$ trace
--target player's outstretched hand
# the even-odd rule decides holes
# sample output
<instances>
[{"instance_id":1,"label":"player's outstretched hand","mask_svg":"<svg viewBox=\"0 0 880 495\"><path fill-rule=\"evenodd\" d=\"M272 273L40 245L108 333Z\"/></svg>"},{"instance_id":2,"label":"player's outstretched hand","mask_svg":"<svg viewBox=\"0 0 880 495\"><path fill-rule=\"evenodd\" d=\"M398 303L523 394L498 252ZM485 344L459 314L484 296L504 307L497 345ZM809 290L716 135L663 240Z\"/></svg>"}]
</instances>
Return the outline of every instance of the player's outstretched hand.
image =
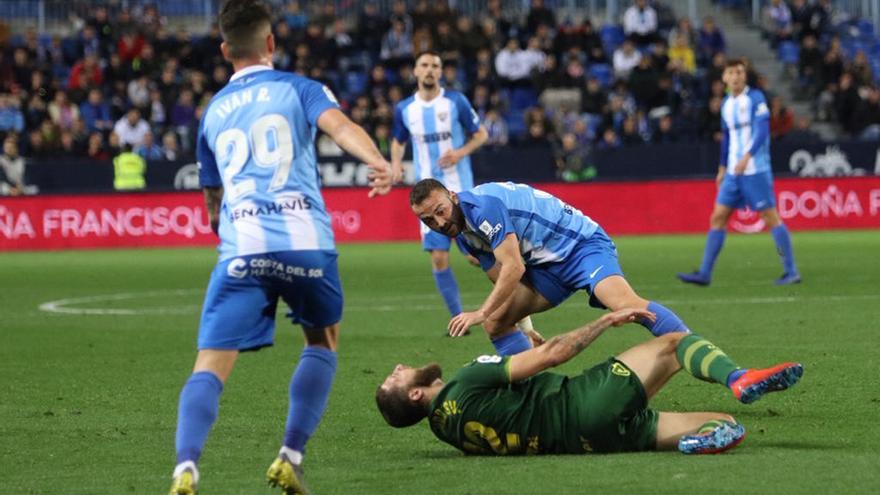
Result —
<instances>
[{"instance_id":1,"label":"player's outstretched hand","mask_svg":"<svg viewBox=\"0 0 880 495\"><path fill-rule=\"evenodd\" d=\"M372 163L367 165L371 169L368 174L369 184L371 189L368 195L371 198L377 195L385 195L391 190L393 175L392 166L386 161L378 163Z\"/></svg>"},{"instance_id":2,"label":"player's outstretched hand","mask_svg":"<svg viewBox=\"0 0 880 495\"><path fill-rule=\"evenodd\" d=\"M656 321L656 314L646 309L626 308L607 314L603 317L612 326L618 327L630 322L639 322L643 319L645 319L652 323Z\"/></svg>"},{"instance_id":3,"label":"player's outstretched hand","mask_svg":"<svg viewBox=\"0 0 880 495\"><path fill-rule=\"evenodd\" d=\"M460 161L463 156L457 149L450 149L442 155L438 161L439 166L442 168L447 168L451 167L455 165Z\"/></svg>"},{"instance_id":4,"label":"player's outstretched hand","mask_svg":"<svg viewBox=\"0 0 880 495\"><path fill-rule=\"evenodd\" d=\"M468 330L471 326L480 324L485 321L485 317L479 310L474 312L462 312L451 319L448 328L449 335L452 337L459 337L465 335Z\"/></svg>"}]
</instances>

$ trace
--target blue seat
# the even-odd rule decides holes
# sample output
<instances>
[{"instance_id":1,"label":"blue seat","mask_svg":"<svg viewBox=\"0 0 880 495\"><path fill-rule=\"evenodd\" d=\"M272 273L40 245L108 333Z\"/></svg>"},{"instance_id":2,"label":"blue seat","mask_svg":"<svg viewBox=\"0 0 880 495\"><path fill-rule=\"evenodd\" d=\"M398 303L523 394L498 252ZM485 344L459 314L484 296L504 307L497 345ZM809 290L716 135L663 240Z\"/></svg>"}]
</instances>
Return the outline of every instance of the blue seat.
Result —
<instances>
[{"instance_id":1,"label":"blue seat","mask_svg":"<svg viewBox=\"0 0 880 495\"><path fill-rule=\"evenodd\" d=\"M350 71L346 73L345 79L347 92L353 96L356 96L364 93L367 88L367 75L361 72Z\"/></svg>"},{"instance_id":2,"label":"blue seat","mask_svg":"<svg viewBox=\"0 0 880 495\"><path fill-rule=\"evenodd\" d=\"M614 78L612 69L609 64L599 63L590 65L589 70L589 75L599 81L600 85L604 88L608 88L613 82Z\"/></svg>"},{"instance_id":3,"label":"blue seat","mask_svg":"<svg viewBox=\"0 0 880 495\"><path fill-rule=\"evenodd\" d=\"M858 20L857 26L860 36L865 37L873 37L874 33L874 27L873 23L869 20L865 19Z\"/></svg>"},{"instance_id":4,"label":"blue seat","mask_svg":"<svg viewBox=\"0 0 880 495\"><path fill-rule=\"evenodd\" d=\"M600 33L600 37L604 50L609 54L613 52L625 39L626 37L622 27L615 25L606 24L602 26Z\"/></svg>"},{"instance_id":5,"label":"blue seat","mask_svg":"<svg viewBox=\"0 0 880 495\"><path fill-rule=\"evenodd\" d=\"M791 41L784 41L779 43L778 52L778 57L785 65L797 65L799 60L799 45Z\"/></svg>"},{"instance_id":6,"label":"blue seat","mask_svg":"<svg viewBox=\"0 0 880 495\"><path fill-rule=\"evenodd\" d=\"M512 90L510 102L512 110L524 110L536 105L538 102L538 94L533 88L516 88Z\"/></svg>"},{"instance_id":7,"label":"blue seat","mask_svg":"<svg viewBox=\"0 0 880 495\"><path fill-rule=\"evenodd\" d=\"M508 131L510 136L517 139L522 138L526 135L527 129L525 124L524 111L512 110L503 116L508 126Z\"/></svg>"}]
</instances>

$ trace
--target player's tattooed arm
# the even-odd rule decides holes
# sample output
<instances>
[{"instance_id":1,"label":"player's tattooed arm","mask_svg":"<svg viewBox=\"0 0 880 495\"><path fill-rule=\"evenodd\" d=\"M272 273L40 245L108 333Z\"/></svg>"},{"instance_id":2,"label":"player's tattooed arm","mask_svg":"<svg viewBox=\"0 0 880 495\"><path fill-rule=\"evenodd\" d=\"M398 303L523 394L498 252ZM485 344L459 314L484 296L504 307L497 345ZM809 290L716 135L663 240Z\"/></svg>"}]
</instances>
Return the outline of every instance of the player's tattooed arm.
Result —
<instances>
[{"instance_id":1,"label":"player's tattooed arm","mask_svg":"<svg viewBox=\"0 0 880 495\"><path fill-rule=\"evenodd\" d=\"M643 318L653 321L656 315L646 310L638 309L623 309L603 316L582 327L552 338L543 345L515 355L510 357L509 368L511 381L517 381L527 378L552 367L560 365L568 361L585 349L609 327L622 325L626 323L638 321Z\"/></svg>"},{"instance_id":2,"label":"player's tattooed arm","mask_svg":"<svg viewBox=\"0 0 880 495\"><path fill-rule=\"evenodd\" d=\"M223 195L223 188L211 188L207 187L203 189L205 202L208 215L211 227L215 234L218 233L220 214L220 207Z\"/></svg>"}]
</instances>

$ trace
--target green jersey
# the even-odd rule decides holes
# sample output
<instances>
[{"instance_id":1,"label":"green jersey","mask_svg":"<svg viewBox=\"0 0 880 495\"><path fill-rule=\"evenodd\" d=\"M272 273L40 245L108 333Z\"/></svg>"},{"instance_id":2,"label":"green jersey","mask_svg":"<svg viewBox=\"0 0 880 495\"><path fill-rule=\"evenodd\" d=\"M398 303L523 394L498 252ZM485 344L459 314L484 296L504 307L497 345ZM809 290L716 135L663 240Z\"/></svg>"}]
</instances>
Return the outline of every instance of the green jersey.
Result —
<instances>
[{"instance_id":1,"label":"green jersey","mask_svg":"<svg viewBox=\"0 0 880 495\"><path fill-rule=\"evenodd\" d=\"M644 390L636 375L618 361L610 360L572 378L558 374L545 372L511 384L507 357L481 356L457 372L432 401L429 419L432 432L441 440L467 453L497 455L542 454L581 454L593 451L607 452L627 450L646 450L653 447L656 428L656 413L647 408Z\"/></svg>"}]
</instances>

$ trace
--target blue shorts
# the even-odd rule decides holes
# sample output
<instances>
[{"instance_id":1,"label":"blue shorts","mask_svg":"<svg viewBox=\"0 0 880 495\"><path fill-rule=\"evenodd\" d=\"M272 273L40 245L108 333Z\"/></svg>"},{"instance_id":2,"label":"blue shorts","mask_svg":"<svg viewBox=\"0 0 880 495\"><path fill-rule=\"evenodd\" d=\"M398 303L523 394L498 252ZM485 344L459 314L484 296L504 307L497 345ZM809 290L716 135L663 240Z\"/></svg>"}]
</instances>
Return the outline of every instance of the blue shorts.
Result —
<instances>
[{"instance_id":1,"label":"blue shorts","mask_svg":"<svg viewBox=\"0 0 880 495\"><path fill-rule=\"evenodd\" d=\"M569 255L562 261L531 266L527 266L523 279L555 306L561 303L578 290L585 289L588 293L590 306L605 309L604 305L592 294L593 287L605 278L615 275L623 276L618 259L616 247L613 242L600 227L591 237L578 243Z\"/></svg>"},{"instance_id":2,"label":"blue shorts","mask_svg":"<svg viewBox=\"0 0 880 495\"><path fill-rule=\"evenodd\" d=\"M716 198L716 203L735 209L747 206L756 213L776 206L773 184L772 172L764 172L751 175L733 175L727 174L723 179Z\"/></svg>"},{"instance_id":3,"label":"blue shorts","mask_svg":"<svg viewBox=\"0 0 880 495\"><path fill-rule=\"evenodd\" d=\"M337 252L330 250L311 250L307 251L287 251L236 257L219 262L212 273L204 301L199 330L198 349L253 350L273 345L276 309L279 297L290 307L288 315L294 324L300 324L307 328L322 328L339 322L342 314L343 298L337 263Z\"/></svg>"}]
</instances>

